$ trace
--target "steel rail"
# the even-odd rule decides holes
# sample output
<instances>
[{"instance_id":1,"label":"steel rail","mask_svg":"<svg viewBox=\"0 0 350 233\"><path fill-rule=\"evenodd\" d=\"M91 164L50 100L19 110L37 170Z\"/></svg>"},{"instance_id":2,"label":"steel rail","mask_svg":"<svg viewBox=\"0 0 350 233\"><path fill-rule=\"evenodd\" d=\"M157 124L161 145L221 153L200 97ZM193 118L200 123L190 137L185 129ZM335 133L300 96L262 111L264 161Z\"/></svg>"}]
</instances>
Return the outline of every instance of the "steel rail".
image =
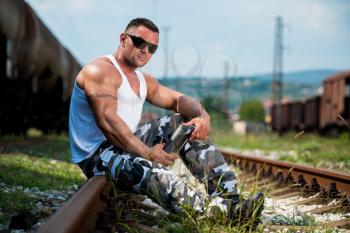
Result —
<instances>
[{"instance_id":1,"label":"steel rail","mask_svg":"<svg viewBox=\"0 0 350 233\"><path fill-rule=\"evenodd\" d=\"M111 187L105 176L95 176L90 179L80 188L78 192L73 195L51 218L39 229L38 233L66 233L89 232L94 228L99 212L106 206L104 193L105 195Z\"/></svg>"},{"instance_id":2,"label":"steel rail","mask_svg":"<svg viewBox=\"0 0 350 233\"><path fill-rule=\"evenodd\" d=\"M234 153L221 149L221 151L227 161L232 163L240 167L244 171L259 173L262 176L267 177L272 176L284 183L301 184L305 191L323 192L324 194L332 197L343 194L349 197L350 195L350 175L348 174L331 171L325 169L317 168L299 164L269 159L263 157L259 157Z\"/></svg>"}]
</instances>

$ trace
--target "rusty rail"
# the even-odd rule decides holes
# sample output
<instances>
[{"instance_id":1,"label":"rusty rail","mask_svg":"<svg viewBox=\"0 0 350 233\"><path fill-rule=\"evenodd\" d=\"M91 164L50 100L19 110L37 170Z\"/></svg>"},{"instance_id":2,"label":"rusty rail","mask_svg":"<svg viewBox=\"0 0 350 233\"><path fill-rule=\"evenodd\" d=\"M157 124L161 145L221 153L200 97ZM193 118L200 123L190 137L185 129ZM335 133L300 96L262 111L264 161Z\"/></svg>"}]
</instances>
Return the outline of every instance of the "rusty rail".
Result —
<instances>
[{"instance_id":1,"label":"rusty rail","mask_svg":"<svg viewBox=\"0 0 350 233\"><path fill-rule=\"evenodd\" d=\"M67 203L64 204L48 221L45 225L39 229L38 233L66 233L89 232L94 228L97 218L98 214L105 206L105 199L104 195L110 188L109 181L108 183L106 177L102 176L96 176L92 178L79 189L79 191L72 196Z\"/></svg>"},{"instance_id":2,"label":"rusty rail","mask_svg":"<svg viewBox=\"0 0 350 233\"><path fill-rule=\"evenodd\" d=\"M315 168L308 166L280 161L265 158L239 154L221 150L226 160L233 163L238 166L243 170L247 172L259 172L260 176L265 177L272 177L278 180L282 183L296 184L300 184L305 192L321 192L321 195L326 195L329 197L335 197L342 195L350 196L350 175L331 171L319 168Z\"/></svg>"}]
</instances>

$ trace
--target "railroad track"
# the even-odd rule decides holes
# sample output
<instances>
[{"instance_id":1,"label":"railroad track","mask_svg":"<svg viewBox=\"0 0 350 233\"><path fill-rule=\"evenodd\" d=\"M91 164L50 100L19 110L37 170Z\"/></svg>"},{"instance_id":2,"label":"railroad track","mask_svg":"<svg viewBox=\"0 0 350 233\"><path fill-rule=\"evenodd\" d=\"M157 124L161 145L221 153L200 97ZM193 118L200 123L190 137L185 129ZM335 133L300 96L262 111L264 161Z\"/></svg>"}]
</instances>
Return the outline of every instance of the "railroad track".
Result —
<instances>
[{"instance_id":1,"label":"railroad track","mask_svg":"<svg viewBox=\"0 0 350 233\"><path fill-rule=\"evenodd\" d=\"M265 192L271 198L270 201L274 202L278 205L286 205L284 209L295 209L299 207L303 212L301 215L308 216L318 215L329 213L338 213L338 219L334 220L326 219L322 222L318 224L320 228L336 228L350 229L350 175L317 168L313 168L308 166L268 159L263 157L257 157L222 151L225 158L228 162L242 171L238 177L247 186L245 189L253 188ZM275 225L267 224L266 227L272 230L276 230L288 228L304 231L311 228L310 226L299 226Z\"/></svg>"},{"instance_id":2,"label":"railroad track","mask_svg":"<svg viewBox=\"0 0 350 233\"><path fill-rule=\"evenodd\" d=\"M278 231L284 229L290 229L302 231L312 231L316 228L320 229L324 228L350 229L350 175L306 166L263 158L237 154L226 151L222 151L225 158L234 167L239 167L238 178L244 186L243 188L248 191L252 189L265 192L267 196L264 213L265 219L271 209L277 208L279 210L272 210L272 214L283 216L280 212L282 210L299 208L303 216L311 216L318 221L311 226L305 223L297 224L293 223L290 218L277 218L268 220L264 219L264 227L269 231ZM105 177L93 177L65 204L39 230L39 232L95 232L99 233L106 232L125 232L130 227L138 229L143 232L157 232L158 218L146 212L157 210L154 206L146 205L143 196L122 192L117 194L111 182ZM134 208L144 209L143 211L135 213L132 218L124 216L130 216L129 210ZM336 213L337 218L331 217L332 213ZM318 219L326 214L326 219ZM122 202L127 208L120 206Z\"/></svg>"}]
</instances>

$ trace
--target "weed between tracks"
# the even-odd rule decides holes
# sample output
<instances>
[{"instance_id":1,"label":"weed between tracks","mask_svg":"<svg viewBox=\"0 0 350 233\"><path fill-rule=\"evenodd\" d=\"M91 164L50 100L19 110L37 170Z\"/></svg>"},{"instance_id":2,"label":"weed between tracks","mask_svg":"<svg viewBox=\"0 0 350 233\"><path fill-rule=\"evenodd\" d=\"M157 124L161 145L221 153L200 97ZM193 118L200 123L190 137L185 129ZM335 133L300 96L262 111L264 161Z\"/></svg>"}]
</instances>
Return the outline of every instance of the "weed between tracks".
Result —
<instances>
[{"instance_id":1,"label":"weed between tracks","mask_svg":"<svg viewBox=\"0 0 350 233\"><path fill-rule=\"evenodd\" d=\"M287 233L298 232L315 233L313 232L331 233L342 232L335 228L331 227L326 227L322 226L322 223L316 221L315 216L304 213L297 212L288 217L287 215L281 214L274 215L273 218L266 223L261 223L258 228L255 232L280 232ZM271 181L267 181L262 184L259 182L260 172L262 171L258 171L254 181L248 184L242 180L240 180L239 175L242 175L241 171L237 171L239 183L239 189L242 194L246 197L248 197L250 193L254 193L259 190L261 191L261 188L257 185L267 185L271 184ZM266 198L274 198L270 193L277 189L274 185L269 188L263 190ZM268 225L283 225L285 229L279 230L273 230L268 227L267 229ZM265 220L268 214L270 206L265 202L265 209L262 215ZM237 231L240 232L245 232L243 231Z\"/></svg>"},{"instance_id":2,"label":"weed between tracks","mask_svg":"<svg viewBox=\"0 0 350 233\"><path fill-rule=\"evenodd\" d=\"M169 232L173 233L188 232L208 233L231 232L245 233L250 232L272 232L265 227L265 225L261 224L254 229L251 224L257 219L253 219L245 224L237 225L233 222L228 222L226 215L218 210L206 208L206 213L202 215L199 215L191 209L188 205L182 206L184 213L183 215L179 215L170 213L167 215L161 213L155 214L154 210L151 211L142 209L129 204L130 198L130 194L118 191L117 187L114 184L113 188L114 196L117 201L115 204L115 208L117 219L116 221L117 229L127 232L153 232L145 230L144 226L152 227L153 230L159 232ZM294 218L296 219L289 219L286 217L282 216L287 224L293 229L293 225L298 226L304 225L311 226L311 229L316 229L316 225L315 221L304 219ZM241 182L240 188L245 197L247 197L258 189L256 184L249 187L245 186L244 182ZM286 232L297 232L292 230ZM311 230L305 232L315 232Z\"/></svg>"},{"instance_id":3,"label":"weed between tracks","mask_svg":"<svg viewBox=\"0 0 350 233\"><path fill-rule=\"evenodd\" d=\"M313 216L307 215L297 215L290 217L286 215L279 215L275 217L275 221L267 224L285 225L284 230L272 230L262 223L254 229L251 226L253 221L243 225L235 225L234 222L227 223L226 214L223 214L219 211L209 213L207 206L205 215L198 215L188 206L181 206L185 210L183 215L170 214L166 215L153 210L145 210L139 207L129 204L131 198L129 194L118 191L114 186L114 194L117 201L115 205L117 214L117 218L116 223L118 229L122 230L118 232L207 232L237 232L239 233L254 232L339 232L332 228L324 228L317 222ZM248 183L240 179L239 186L240 193L246 198L260 189L257 184L261 183L259 180L259 171L253 181ZM269 191L263 191L267 197L271 197ZM240 176L239 171L234 168L236 175ZM152 229L147 230L144 226Z\"/></svg>"},{"instance_id":4,"label":"weed between tracks","mask_svg":"<svg viewBox=\"0 0 350 233\"><path fill-rule=\"evenodd\" d=\"M258 217L255 217L243 224L237 225L234 221L228 222L226 213L223 213L217 209L209 208L208 202L204 214L199 214L192 209L189 205L181 205L183 212L182 214L175 214L162 209L143 209L142 207L134 205L130 193L118 190L116 185L113 181L113 196L116 201L114 205L116 218L116 229L122 232L140 232L144 231L149 232L153 231L162 232L180 233L181 232L199 232L197 233L206 232L237 232L241 233L250 232L263 232L264 225L254 225ZM153 229L150 231L145 230L145 226ZM158 198L154 198L155 201Z\"/></svg>"},{"instance_id":5,"label":"weed between tracks","mask_svg":"<svg viewBox=\"0 0 350 233\"><path fill-rule=\"evenodd\" d=\"M165 215L154 215L150 212L137 209L128 209L125 205L125 201L123 200L117 202L116 209L119 209L119 219L116 220L118 227L127 232L139 232L143 231L144 227L140 227L140 224L151 227L158 232L170 232L174 233L181 232L209 232L242 232L263 232L264 225L259 225L255 230L251 230L252 221L242 225L236 225L233 223L227 223L227 219L225 214L217 214L211 217L205 216L200 216L192 211L189 207L182 207L184 210L184 215L171 214Z\"/></svg>"},{"instance_id":6,"label":"weed between tracks","mask_svg":"<svg viewBox=\"0 0 350 233\"><path fill-rule=\"evenodd\" d=\"M313 226L315 227L317 223L316 222L315 217L308 215L305 214L301 215L294 215L294 214L290 217L289 217L282 215L278 215L274 217L273 223L276 223L280 225L299 226Z\"/></svg>"},{"instance_id":7,"label":"weed between tracks","mask_svg":"<svg viewBox=\"0 0 350 233\"><path fill-rule=\"evenodd\" d=\"M126 205L129 195L120 193L116 196L119 200L116 204L116 209L118 209L117 230L122 230L118 232L162 232L181 233L179 232L217 233L235 232L240 233L257 232L255 233L270 232L305 232L309 233L318 232L339 232L332 228L327 228L321 229L312 216L296 216L289 218L282 215L279 216L277 224L286 225L283 230L273 230L266 228L266 225L260 224L254 229L252 229L252 221L242 225L235 225L234 222L228 223L225 214L216 213L216 215L199 215L195 213L187 206L182 206L185 211L185 215L182 216L171 213L167 215L155 215L150 211L145 211L141 209L137 209ZM144 227L145 225L152 228L152 230L148 230ZM308 227L300 230L299 226Z\"/></svg>"}]
</instances>

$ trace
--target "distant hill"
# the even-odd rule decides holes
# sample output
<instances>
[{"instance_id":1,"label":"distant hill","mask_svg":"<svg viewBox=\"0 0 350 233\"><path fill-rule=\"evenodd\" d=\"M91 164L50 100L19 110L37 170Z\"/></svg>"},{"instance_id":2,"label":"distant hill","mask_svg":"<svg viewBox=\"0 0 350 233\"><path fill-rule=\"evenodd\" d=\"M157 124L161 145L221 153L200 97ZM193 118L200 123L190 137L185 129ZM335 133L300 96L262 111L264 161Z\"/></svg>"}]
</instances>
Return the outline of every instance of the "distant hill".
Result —
<instances>
[{"instance_id":1,"label":"distant hill","mask_svg":"<svg viewBox=\"0 0 350 233\"><path fill-rule=\"evenodd\" d=\"M325 78L336 73L341 71L337 70L326 69L324 70L312 70L293 72L285 73L283 77L283 81L285 82L292 83L299 83L316 85L320 85ZM272 75L270 74L264 74L260 75L257 75L252 77L257 78L262 80L271 81L272 79Z\"/></svg>"},{"instance_id":2,"label":"distant hill","mask_svg":"<svg viewBox=\"0 0 350 233\"><path fill-rule=\"evenodd\" d=\"M228 91L229 105L230 111L234 111L245 101L252 99L257 99L263 101L271 98L271 74L262 74L253 76L229 78L228 83L223 79L201 79L197 77L174 78L160 79L157 81L168 87L173 88L197 99L202 99L205 97L210 96L215 99L223 99L225 95L225 85L229 86ZM315 70L285 73L284 76L284 86L283 90L285 98L294 99L300 99L306 97L317 95L323 80L330 75L337 73L340 71L328 69L330 70Z\"/></svg>"}]
</instances>

